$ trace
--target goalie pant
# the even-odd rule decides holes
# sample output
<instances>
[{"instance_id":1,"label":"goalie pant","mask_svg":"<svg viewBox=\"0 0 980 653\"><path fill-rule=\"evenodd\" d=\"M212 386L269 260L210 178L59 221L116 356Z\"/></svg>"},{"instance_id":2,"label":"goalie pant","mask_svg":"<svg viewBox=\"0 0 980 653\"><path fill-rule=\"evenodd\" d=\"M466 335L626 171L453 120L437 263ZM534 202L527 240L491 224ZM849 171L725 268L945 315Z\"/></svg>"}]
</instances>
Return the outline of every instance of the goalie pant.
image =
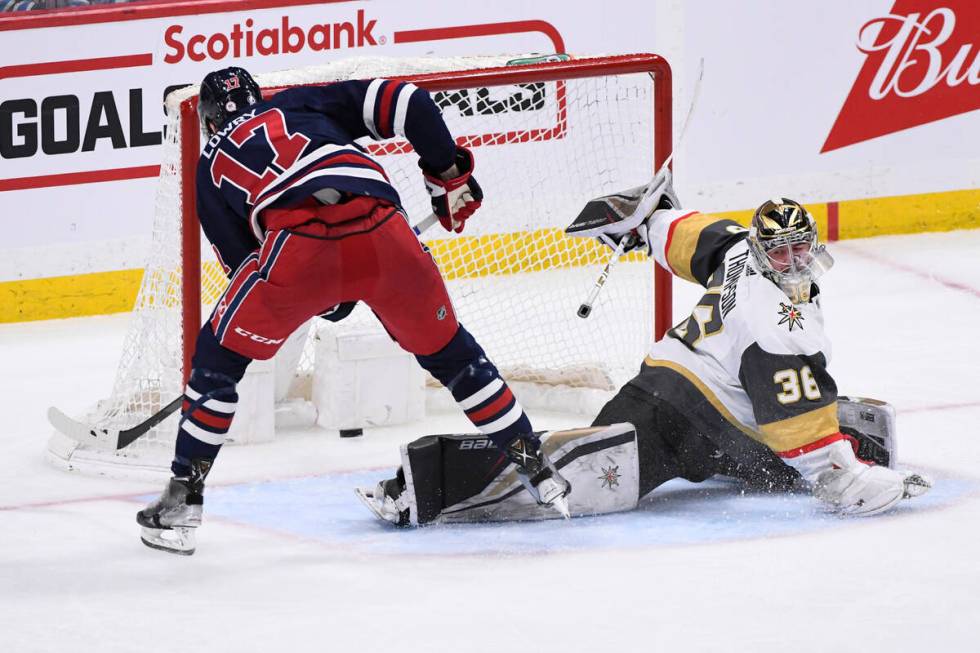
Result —
<instances>
[{"instance_id":1,"label":"goalie pant","mask_svg":"<svg viewBox=\"0 0 980 653\"><path fill-rule=\"evenodd\" d=\"M634 381L625 385L600 413L591 428L539 433L543 451L572 486L568 506L573 517L632 510L641 499L674 477L696 482L718 475L734 478L760 491L786 491L800 488L800 475L766 447L735 430L712 406L697 403L696 389L681 378L665 377L678 396L687 396L689 409L681 412L671 402L648 391ZM555 511L537 504L523 487L514 469L489 439L475 435L428 435L403 446L401 471L412 525L443 523L555 519ZM843 432L847 433L860 458L890 467L895 460L894 415L890 406L877 400L839 397L839 416ZM659 368L645 372L660 377L671 373ZM634 423L620 421L603 426L601 422L628 419Z\"/></svg>"}]
</instances>

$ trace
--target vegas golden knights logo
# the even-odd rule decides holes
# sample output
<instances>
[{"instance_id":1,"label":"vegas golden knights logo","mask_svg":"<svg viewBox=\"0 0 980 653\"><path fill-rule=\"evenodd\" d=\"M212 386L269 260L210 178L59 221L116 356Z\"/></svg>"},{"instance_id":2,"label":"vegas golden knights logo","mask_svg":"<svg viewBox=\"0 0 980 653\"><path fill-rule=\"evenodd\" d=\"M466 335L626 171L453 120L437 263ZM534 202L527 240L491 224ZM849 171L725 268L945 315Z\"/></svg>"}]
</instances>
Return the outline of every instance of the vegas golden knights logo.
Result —
<instances>
[{"instance_id":1,"label":"vegas golden knights logo","mask_svg":"<svg viewBox=\"0 0 980 653\"><path fill-rule=\"evenodd\" d=\"M780 302L780 307L779 314L781 317L777 325L787 324L790 332L796 325L803 331L803 323L804 317L799 309L792 305Z\"/></svg>"},{"instance_id":2,"label":"vegas golden knights logo","mask_svg":"<svg viewBox=\"0 0 980 653\"><path fill-rule=\"evenodd\" d=\"M597 479L602 481L601 486L602 488L608 487L611 491L614 487L619 485L619 479L622 475L618 473L618 466L609 465L611 466L609 468L601 467L602 474Z\"/></svg>"}]
</instances>

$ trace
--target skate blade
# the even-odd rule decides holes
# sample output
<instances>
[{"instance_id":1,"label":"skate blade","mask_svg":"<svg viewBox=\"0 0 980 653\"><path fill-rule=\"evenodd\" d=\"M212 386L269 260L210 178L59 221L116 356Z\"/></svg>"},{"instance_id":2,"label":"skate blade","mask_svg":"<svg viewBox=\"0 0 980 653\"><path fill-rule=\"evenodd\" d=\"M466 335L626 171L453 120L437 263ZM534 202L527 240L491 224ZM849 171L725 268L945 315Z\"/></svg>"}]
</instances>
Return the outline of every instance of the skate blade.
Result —
<instances>
[{"instance_id":1,"label":"skate blade","mask_svg":"<svg viewBox=\"0 0 980 653\"><path fill-rule=\"evenodd\" d=\"M141 528L141 541L150 548L180 555L192 555L196 549L196 537L194 528L184 527L175 527L171 529L158 529L146 527Z\"/></svg>"},{"instance_id":2,"label":"skate blade","mask_svg":"<svg viewBox=\"0 0 980 653\"><path fill-rule=\"evenodd\" d=\"M570 519L570 511L568 502L565 496L561 496L550 503L551 507L552 507L561 514L564 519Z\"/></svg>"}]
</instances>

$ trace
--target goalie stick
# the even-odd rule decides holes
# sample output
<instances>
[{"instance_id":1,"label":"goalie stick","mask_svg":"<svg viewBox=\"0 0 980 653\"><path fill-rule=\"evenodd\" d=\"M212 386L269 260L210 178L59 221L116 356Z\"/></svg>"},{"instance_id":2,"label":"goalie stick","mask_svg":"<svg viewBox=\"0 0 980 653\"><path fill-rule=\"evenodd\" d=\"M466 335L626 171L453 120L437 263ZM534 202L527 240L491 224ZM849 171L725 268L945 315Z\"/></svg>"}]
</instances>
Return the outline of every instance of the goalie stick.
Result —
<instances>
[{"instance_id":1,"label":"goalie stick","mask_svg":"<svg viewBox=\"0 0 980 653\"><path fill-rule=\"evenodd\" d=\"M611 211L621 213L622 208L618 209L615 204L622 205L624 200L637 205L651 188L671 162L687 131L699 97L704 69L703 57L700 62L698 75L689 108L676 145L655 174L651 182L643 186L589 200L572 225L584 221L591 221L601 219ZM616 247L600 273L586 299L577 310L578 317L585 319L591 315L594 303L613 269L624 253L627 247L633 244L635 236L629 235L620 239Z\"/></svg>"},{"instance_id":2,"label":"goalie stick","mask_svg":"<svg viewBox=\"0 0 980 653\"><path fill-rule=\"evenodd\" d=\"M182 403L183 395L181 395L142 422L126 429L110 429L100 428L71 418L54 406L49 407L47 414L49 423L59 432L81 444L87 445L101 451L115 451L125 448L148 432L178 410ZM438 217L432 213L413 227L414 234L420 235L438 222Z\"/></svg>"},{"instance_id":3,"label":"goalie stick","mask_svg":"<svg viewBox=\"0 0 980 653\"><path fill-rule=\"evenodd\" d=\"M620 239L613 253L596 280L593 288L587 298L580 306L577 312L578 317L583 318L588 318L592 311L594 303L612 270L619 261L623 254L627 245L634 241L634 236L628 235Z\"/></svg>"}]
</instances>

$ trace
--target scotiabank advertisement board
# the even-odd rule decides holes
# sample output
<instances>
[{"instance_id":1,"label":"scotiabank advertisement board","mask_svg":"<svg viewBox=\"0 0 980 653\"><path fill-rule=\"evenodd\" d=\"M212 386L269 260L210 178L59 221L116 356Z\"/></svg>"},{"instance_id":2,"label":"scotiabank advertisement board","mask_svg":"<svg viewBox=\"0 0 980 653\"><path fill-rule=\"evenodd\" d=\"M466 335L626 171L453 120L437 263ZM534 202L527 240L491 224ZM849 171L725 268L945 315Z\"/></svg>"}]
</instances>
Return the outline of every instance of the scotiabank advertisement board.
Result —
<instances>
[{"instance_id":1,"label":"scotiabank advertisement board","mask_svg":"<svg viewBox=\"0 0 980 653\"><path fill-rule=\"evenodd\" d=\"M359 2L244 0L240 2L140 3L81 11L0 16L0 205L8 227L0 247L0 282L141 267L150 239L163 132L162 98L169 89L196 82L212 69L238 64L258 73L309 66L351 57L406 57L544 53L601 54L652 52L664 55L674 68L674 139L690 109L702 60L704 72L693 115L674 162L678 189L686 205L709 211L746 210L775 193L815 202L972 190L980 184L980 4L969 0L856 0L846 3L791 3L769 0L727 4L705 0L609 1L601 3L540 2L448 3L434 0Z\"/></svg>"}]
</instances>

